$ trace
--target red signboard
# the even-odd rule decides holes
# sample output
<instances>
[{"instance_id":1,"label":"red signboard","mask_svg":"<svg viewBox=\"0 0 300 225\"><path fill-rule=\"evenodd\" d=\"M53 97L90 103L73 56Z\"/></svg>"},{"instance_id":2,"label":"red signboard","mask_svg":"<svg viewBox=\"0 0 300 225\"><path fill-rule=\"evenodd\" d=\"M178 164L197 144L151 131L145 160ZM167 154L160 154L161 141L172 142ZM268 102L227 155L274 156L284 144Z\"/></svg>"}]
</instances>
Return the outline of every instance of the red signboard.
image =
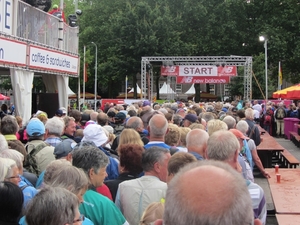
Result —
<instances>
[{"instance_id":1,"label":"red signboard","mask_svg":"<svg viewBox=\"0 0 300 225\"><path fill-rule=\"evenodd\" d=\"M164 76L178 76L179 74L179 66L161 66L161 75Z\"/></svg>"},{"instance_id":2,"label":"red signboard","mask_svg":"<svg viewBox=\"0 0 300 225\"><path fill-rule=\"evenodd\" d=\"M187 84L198 83L203 84L207 83L214 84L220 84L229 83L230 77L228 76L219 77L213 76L205 76L207 77L201 76L178 76L177 79L177 83L180 84Z\"/></svg>"},{"instance_id":3,"label":"red signboard","mask_svg":"<svg viewBox=\"0 0 300 225\"><path fill-rule=\"evenodd\" d=\"M218 76L236 76L237 74L237 67L235 66L223 66L225 67L219 66L218 69Z\"/></svg>"}]
</instances>

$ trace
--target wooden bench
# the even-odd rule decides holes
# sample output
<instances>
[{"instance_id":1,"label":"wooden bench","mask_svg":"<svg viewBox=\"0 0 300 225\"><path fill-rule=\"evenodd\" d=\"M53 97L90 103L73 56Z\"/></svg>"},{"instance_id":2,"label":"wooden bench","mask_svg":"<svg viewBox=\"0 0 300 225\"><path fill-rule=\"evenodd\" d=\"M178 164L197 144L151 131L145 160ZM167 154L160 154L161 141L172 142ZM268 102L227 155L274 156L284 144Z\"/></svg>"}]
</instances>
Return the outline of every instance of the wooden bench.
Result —
<instances>
[{"instance_id":1,"label":"wooden bench","mask_svg":"<svg viewBox=\"0 0 300 225\"><path fill-rule=\"evenodd\" d=\"M290 131L290 137L292 142L298 147L300 147L300 136L298 135L299 134L293 131Z\"/></svg>"},{"instance_id":2,"label":"wooden bench","mask_svg":"<svg viewBox=\"0 0 300 225\"><path fill-rule=\"evenodd\" d=\"M299 160L292 155L289 151L285 149L283 152L280 152L280 161L282 162L282 166L288 168L296 168L300 164Z\"/></svg>"}]
</instances>

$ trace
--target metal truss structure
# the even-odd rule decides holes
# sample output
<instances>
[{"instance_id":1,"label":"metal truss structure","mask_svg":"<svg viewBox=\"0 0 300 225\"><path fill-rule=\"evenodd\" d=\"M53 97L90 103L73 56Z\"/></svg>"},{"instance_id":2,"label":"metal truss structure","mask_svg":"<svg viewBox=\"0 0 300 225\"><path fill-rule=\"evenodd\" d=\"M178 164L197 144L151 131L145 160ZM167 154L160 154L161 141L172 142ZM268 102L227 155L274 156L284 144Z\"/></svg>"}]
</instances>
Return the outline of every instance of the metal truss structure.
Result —
<instances>
[{"instance_id":1,"label":"metal truss structure","mask_svg":"<svg viewBox=\"0 0 300 225\"><path fill-rule=\"evenodd\" d=\"M146 92L148 99L153 99L153 68L152 64L158 64L167 66L174 65L204 65L227 66L225 65L232 66L244 66L244 100L250 100L252 97L252 56L177 56L153 57L142 57L141 64L141 89L143 94L142 98L146 97ZM171 82L171 79L167 79L167 82Z\"/></svg>"}]
</instances>

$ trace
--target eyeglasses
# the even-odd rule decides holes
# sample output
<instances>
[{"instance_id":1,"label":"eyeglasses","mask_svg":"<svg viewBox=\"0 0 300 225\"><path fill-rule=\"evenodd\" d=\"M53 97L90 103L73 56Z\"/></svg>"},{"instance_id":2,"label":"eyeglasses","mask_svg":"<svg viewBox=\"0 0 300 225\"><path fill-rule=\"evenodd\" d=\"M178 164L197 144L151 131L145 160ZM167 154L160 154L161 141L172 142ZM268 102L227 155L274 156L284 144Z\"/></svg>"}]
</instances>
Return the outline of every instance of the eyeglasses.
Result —
<instances>
[{"instance_id":1,"label":"eyeglasses","mask_svg":"<svg viewBox=\"0 0 300 225\"><path fill-rule=\"evenodd\" d=\"M79 222L84 221L85 218L84 215L81 214L79 218L79 219L73 221L73 223L75 223Z\"/></svg>"}]
</instances>

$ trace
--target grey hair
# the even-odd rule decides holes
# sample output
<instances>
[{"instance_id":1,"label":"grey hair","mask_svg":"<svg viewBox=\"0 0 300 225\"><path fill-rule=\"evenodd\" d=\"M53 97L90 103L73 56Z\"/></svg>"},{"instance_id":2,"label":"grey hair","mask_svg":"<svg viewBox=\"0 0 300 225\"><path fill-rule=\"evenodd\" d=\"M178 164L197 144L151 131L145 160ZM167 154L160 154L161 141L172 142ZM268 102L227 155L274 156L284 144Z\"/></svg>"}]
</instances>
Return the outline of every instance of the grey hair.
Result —
<instances>
[{"instance_id":1,"label":"grey hair","mask_svg":"<svg viewBox=\"0 0 300 225\"><path fill-rule=\"evenodd\" d=\"M247 122L243 120L241 120L237 123L236 128L237 129L243 133L244 134L246 134L249 128L249 126Z\"/></svg>"},{"instance_id":2,"label":"grey hair","mask_svg":"<svg viewBox=\"0 0 300 225\"><path fill-rule=\"evenodd\" d=\"M106 156L104 152L93 146L87 146L74 150L72 157L73 159L72 164L78 168L82 168L87 175L89 175L89 171L93 168L96 173L98 173L100 169L105 167L108 165L109 161L108 157Z\"/></svg>"},{"instance_id":3,"label":"grey hair","mask_svg":"<svg viewBox=\"0 0 300 225\"><path fill-rule=\"evenodd\" d=\"M60 187L45 187L37 193L35 197L28 203L26 213L26 221L28 225L48 225L69 224L73 224L74 219L78 211L79 201L76 195L65 189Z\"/></svg>"},{"instance_id":4,"label":"grey hair","mask_svg":"<svg viewBox=\"0 0 300 225\"><path fill-rule=\"evenodd\" d=\"M13 170L12 172L13 167L17 167L16 162L14 160L7 158L0 158L0 181L3 181L11 176L12 176Z\"/></svg>"},{"instance_id":5,"label":"grey hair","mask_svg":"<svg viewBox=\"0 0 300 225\"><path fill-rule=\"evenodd\" d=\"M199 161L189 164L179 171L174 177L168 185L168 189L166 195L164 218L164 225L180 225L184 224L195 225L201 224L212 225L230 225L235 224L244 225L253 223L254 218L251 199L246 184L245 186L245 181L240 174L228 165L224 163L210 160L203 161ZM182 177L190 170L197 168L198 167L206 167L206 169L211 171L213 167L222 169L222 171L232 182L223 185L229 185L234 196L226 198L231 200L230 204L226 204L221 212L211 212L213 213L198 212L201 204L205 207L206 202L191 203L192 199L187 199L186 195L182 195L182 188L189 188L181 183ZM217 204L218 199L213 199L214 203ZM214 189L217 187L206 187L209 188ZM206 176L211 176L208 172ZM198 207L193 207L195 203ZM224 195L228 195L228 193L224 193ZM188 205L192 203L192 207Z\"/></svg>"},{"instance_id":6,"label":"grey hair","mask_svg":"<svg viewBox=\"0 0 300 225\"><path fill-rule=\"evenodd\" d=\"M141 119L142 118L140 118L136 116L132 116L134 117L130 117L127 121L126 124L126 128L131 128L135 130L137 130L139 128L143 128L143 123Z\"/></svg>"},{"instance_id":7,"label":"grey hair","mask_svg":"<svg viewBox=\"0 0 300 225\"><path fill-rule=\"evenodd\" d=\"M3 117L1 121L1 133L4 135L12 134L16 134L18 132L19 128L17 121L15 117L10 115L6 115L8 116Z\"/></svg>"},{"instance_id":8,"label":"grey hair","mask_svg":"<svg viewBox=\"0 0 300 225\"><path fill-rule=\"evenodd\" d=\"M207 122L207 131L210 137L214 132L221 130L228 130L228 127L226 123L218 119L214 119Z\"/></svg>"},{"instance_id":9,"label":"grey hair","mask_svg":"<svg viewBox=\"0 0 300 225\"><path fill-rule=\"evenodd\" d=\"M248 119L253 120L254 118L254 112L252 108L247 108L245 111L245 115L246 119Z\"/></svg>"},{"instance_id":10,"label":"grey hair","mask_svg":"<svg viewBox=\"0 0 300 225\"><path fill-rule=\"evenodd\" d=\"M156 162L162 162L165 158L167 153L169 153L169 150L161 147L154 146L152 147L151 147L145 151L144 152L142 156L142 165L143 171L148 172L153 170L153 167Z\"/></svg>"},{"instance_id":11,"label":"grey hair","mask_svg":"<svg viewBox=\"0 0 300 225\"><path fill-rule=\"evenodd\" d=\"M238 140L234 134L229 131L220 130L222 131L217 131L215 132L209 137L207 145L207 151L208 159L231 162L233 158L236 151L240 149L240 144Z\"/></svg>"},{"instance_id":12,"label":"grey hair","mask_svg":"<svg viewBox=\"0 0 300 225\"><path fill-rule=\"evenodd\" d=\"M44 177L44 183L52 187L61 187L66 189L77 195L77 194L81 192L79 191L84 188L87 189L89 182L87 175L85 174L83 170L75 167L70 164L62 164L61 166L54 168L50 171L51 167L46 169ZM50 177L49 173L51 173Z\"/></svg>"},{"instance_id":13,"label":"grey hair","mask_svg":"<svg viewBox=\"0 0 300 225\"><path fill-rule=\"evenodd\" d=\"M64 130L65 126L64 122L61 118L57 117L53 117L53 118L47 120L46 124L45 125L45 129L47 129L49 134L54 135L60 137L62 134Z\"/></svg>"},{"instance_id":14,"label":"grey hair","mask_svg":"<svg viewBox=\"0 0 300 225\"><path fill-rule=\"evenodd\" d=\"M74 121L75 123L75 119L74 118L69 116L65 116L63 119L65 124L65 127L64 128L68 127L70 122L70 121Z\"/></svg>"},{"instance_id":15,"label":"grey hair","mask_svg":"<svg viewBox=\"0 0 300 225\"><path fill-rule=\"evenodd\" d=\"M227 116L226 115L222 121L227 124L228 128L228 130L234 128L235 128L236 124L236 121L232 116L228 115Z\"/></svg>"},{"instance_id":16,"label":"grey hair","mask_svg":"<svg viewBox=\"0 0 300 225\"><path fill-rule=\"evenodd\" d=\"M211 112L204 112L206 113L201 113L201 118L205 120L207 122L211 120L215 119L214 114Z\"/></svg>"},{"instance_id":17,"label":"grey hair","mask_svg":"<svg viewBox=\"0 0 300 225\"><path fill-rule=\"evenodd\" d=\"M5 149L8 149L8 144L5 138L1 133L0 136L0 152Z\"/></svg>"},{"instance_id":18,"label":"grey hair","mask_svg":"<svg viewBox=\"0 0 300 225\"><path fill-rule=\"evenodd\" d=\"M161 137L165 135L167 131L168 127L168 122L164 115L157 114L152 117L149 122L150 131L150 135L154 137ZM157 116L158 115L162 116L163 117L163 121L164 121L163 127L161 127L157 128L155 124L155 121L154 121Z\"/></svg>"},{"instance_id":19,"label":"grey hair","mask_svg":"<svg viewBox=\"0 0 300 225\"><path fill-rule=\"evenodd\" d=\"M18 150L10 149L6 149L2 151L0 151L0 157L4 158L8 158L14 160L16 164L19 169L23 169L23 167L24 155L17 151Z\"/></svg>"}]
</instances>

